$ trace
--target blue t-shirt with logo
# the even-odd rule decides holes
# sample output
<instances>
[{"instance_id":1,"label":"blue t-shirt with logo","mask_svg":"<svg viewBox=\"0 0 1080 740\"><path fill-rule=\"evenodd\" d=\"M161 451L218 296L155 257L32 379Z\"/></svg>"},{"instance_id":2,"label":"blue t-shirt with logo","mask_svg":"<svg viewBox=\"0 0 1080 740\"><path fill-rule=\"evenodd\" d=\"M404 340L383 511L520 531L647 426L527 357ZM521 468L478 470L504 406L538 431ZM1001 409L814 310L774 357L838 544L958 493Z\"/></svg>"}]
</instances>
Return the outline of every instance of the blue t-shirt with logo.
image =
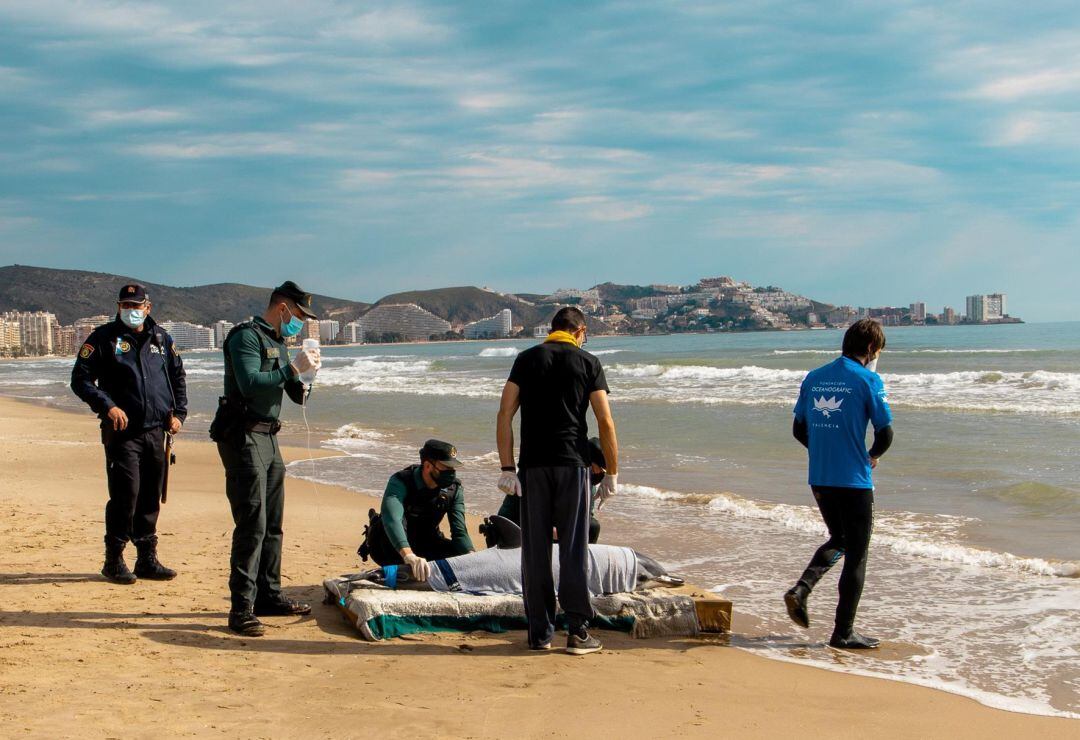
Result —
<instances>
[{"instance_id":1,"label":"blue t-shirt with logo","mask_svg":"<svg viewBox=\"0 0 1080 740\"><path fill-rule=\"evenodd\" d=\"M831 486L870 489L873 485L869 456L866 445L866 426L871 423L876 431L890 425L892 418L883 382L878 374L867 369L858 362L846 357L842 357L810 372L803 381L794 413L797 420L806 424L809 438L809 484L813 486Z\"/></svg>"}]
</instances>

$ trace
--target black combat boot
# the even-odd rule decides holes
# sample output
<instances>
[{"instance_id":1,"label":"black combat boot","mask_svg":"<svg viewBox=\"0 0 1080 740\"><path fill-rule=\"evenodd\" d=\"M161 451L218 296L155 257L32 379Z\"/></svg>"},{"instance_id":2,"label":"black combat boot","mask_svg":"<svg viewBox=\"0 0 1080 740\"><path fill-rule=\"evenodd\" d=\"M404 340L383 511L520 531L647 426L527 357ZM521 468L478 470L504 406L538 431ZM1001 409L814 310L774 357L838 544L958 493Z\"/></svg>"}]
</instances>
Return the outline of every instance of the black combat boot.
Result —
<instances>
[{"instance_id":1,"label":"black combat boot","mask_svg":"<svg viewBox=\"0 0 1080 740\"><path fill-rule=\"evenodd\" d=\"M137 577L152 580L170 580L176 577L176 571L166 567L158 560L156 551L157 545L157 536L151 536L135 542L138 552L134 572Z\"/></svg>"},{"instance_id":2,"label":"black combat boot","mask_svg":"<svg viewBox=\"0 0 1080 740\"><path fill-rule=\"evenodd\" d=\"M111 582L127 585L135 583L137 579L128 567L124 559L123 554L125 543L106 542L106 549L104 565L101 571L102 575Z\"/></svg>"}]
</instances>

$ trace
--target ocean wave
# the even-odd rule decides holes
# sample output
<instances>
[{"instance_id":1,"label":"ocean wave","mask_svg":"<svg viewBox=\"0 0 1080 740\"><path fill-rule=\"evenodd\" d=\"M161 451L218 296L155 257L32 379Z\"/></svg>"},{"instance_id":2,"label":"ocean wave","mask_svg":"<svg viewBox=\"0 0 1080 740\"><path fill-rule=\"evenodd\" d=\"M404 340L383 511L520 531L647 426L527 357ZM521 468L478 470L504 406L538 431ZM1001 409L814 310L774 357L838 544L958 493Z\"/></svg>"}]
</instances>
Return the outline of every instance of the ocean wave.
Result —
<instances>
[{"instance_id":1,"label":"ocean wave","mask_svg":"<svg viewBox=\"0 0 1080 740\"><path fill-rule=\"evenodd\" d=\"M604 349L600 350L589 350L590 354L597 356L604 356L624 352L627 350L621 349Z\"/></svg>"},{"instance_id":2,"label":"ocean wave","mask_svg":"<svg viewBox=\"0 0 1080 740\"><path fill-rule=\"evenodd\" d=\"M957 543L958 529L969 520L962 517L924 515L911 512L879 512L875 518L874 542L899 554L939 561L988 568L1000 568L1027 574L1071 578L1080 578L1080 562L1051 560L980 549ZM822 537L828 536L817 509L807 506L754 501L731 493L686 493L624 483L619 489L625 494L684 504L704 504L712 511L740 518L765 521L791 530Z\"/></svg>"},{"instance_id":3,"label":"ocean wave","mask_svg":"<svg viewBox=\"0 0 1080 740\"><path fill-rule=\"evenodd\" d=\"M492 347L490 348L485 348L479 352L478 356L487 358L494 357L513 357L517 355L519 351L516 347Z\"/></svg>"},{"instance_id":4,"label":"ocean wave","mask_svg":"<svg viewBox=\"0 0 1080 740\"><path fill-rule=\"evenodd\" d=\"M906 350L896 349L886 349L882 356L886 358L891 355L932 354L941 354L946 355L955 354L965 355L970 354L1022 354L1042 352L1052 352L1058 350L1024 349L989 348L953 349L936 349L927 348ZM770 353L777 356L796 355L830 355L839 356L840 352L836 349L775 349Z\"/></svg>"},{"instance_id":5,"label":"ocean wave","mask_svg":"<svg viewBox=\"0 0 1080 740\"><path fill-rule=\"evenodd\" d=\"M987 370L938 373L883 373L891 405L898 407L960 411L1001 412L1049 415L1080 415L1080 374L1040 370L1024 371ZM712 405L793 405L806 371L753 366L725 367L652 363L648 364L614 364L607 371L621 397L633 400Z\"/></svg>"}]
</instances>

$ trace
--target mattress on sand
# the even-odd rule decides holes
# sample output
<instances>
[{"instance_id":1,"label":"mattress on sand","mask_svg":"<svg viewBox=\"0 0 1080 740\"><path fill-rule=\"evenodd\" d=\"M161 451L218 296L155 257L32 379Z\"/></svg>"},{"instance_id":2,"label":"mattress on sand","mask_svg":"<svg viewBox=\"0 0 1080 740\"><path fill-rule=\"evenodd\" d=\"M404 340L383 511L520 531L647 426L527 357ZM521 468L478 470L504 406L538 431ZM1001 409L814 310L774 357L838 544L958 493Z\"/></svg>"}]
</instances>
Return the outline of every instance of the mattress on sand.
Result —
<instances>
[{"instance_id":1,"label":"mattress on sand","mask_svg":"<svg viewBox=\"0 0 1080 740\"><path fill-rule=\"evenodd\" d=\"M393 589L351 576L342 576L324 580L327 603L336 603L365 640L374 641L420 632L484 630L497 633L527 628L522 597L512 594L482 595L403 588ZM596 618L590 623L596 627L628 632L635 638L697 635L700 630L694 599L687 595L658 588L639 591L592 597ZM565 629L565 618L560 610L557 628Z\"/></svg>"}]
</instances>

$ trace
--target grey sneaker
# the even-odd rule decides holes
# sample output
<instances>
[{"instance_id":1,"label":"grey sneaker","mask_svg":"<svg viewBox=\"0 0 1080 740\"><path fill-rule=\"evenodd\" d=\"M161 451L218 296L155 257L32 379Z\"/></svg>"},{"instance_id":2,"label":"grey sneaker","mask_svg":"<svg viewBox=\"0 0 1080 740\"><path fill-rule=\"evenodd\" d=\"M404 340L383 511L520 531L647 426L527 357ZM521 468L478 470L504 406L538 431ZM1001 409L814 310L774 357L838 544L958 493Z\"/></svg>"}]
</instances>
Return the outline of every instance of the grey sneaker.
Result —
<instances>
[{"instance_id":1,"label":"grey sneaker","mask_svg":"<svg viewBox=\"0 0 1080 740\"><path fill-rule=\"evenodd\" d=\"M597 639L589 634L585 629L578 634L571 633L567 639L566 653L574 655L584 655L602 650L602 643Z\"/></svg>"}]
</instances>

